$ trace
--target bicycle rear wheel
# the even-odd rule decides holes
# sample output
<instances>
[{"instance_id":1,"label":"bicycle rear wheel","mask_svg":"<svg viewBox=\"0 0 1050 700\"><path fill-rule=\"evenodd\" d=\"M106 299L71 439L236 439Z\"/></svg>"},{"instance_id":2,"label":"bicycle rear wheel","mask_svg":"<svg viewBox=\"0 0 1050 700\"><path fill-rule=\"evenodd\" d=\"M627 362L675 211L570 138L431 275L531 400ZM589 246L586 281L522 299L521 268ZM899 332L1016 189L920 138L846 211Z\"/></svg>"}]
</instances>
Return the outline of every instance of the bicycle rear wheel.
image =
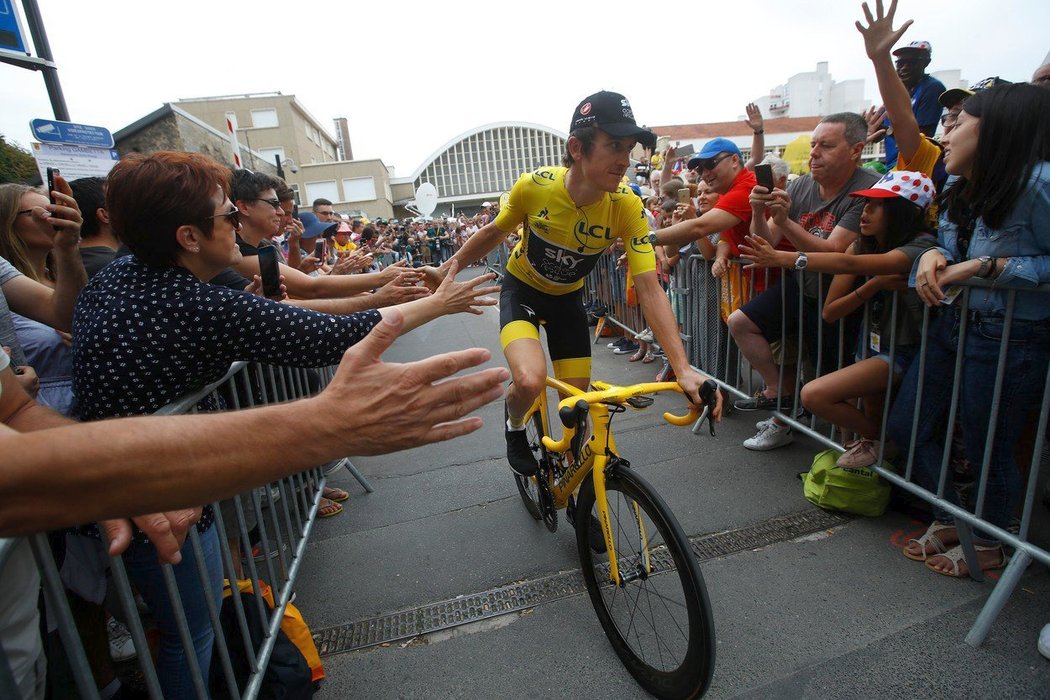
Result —
<instances>
[{"instance_id":1,"label":"bicycle rear wheel","mask_svg":"<svg viewBox=\"0 0 1050 700\"><path fill-rule=\"evenodd\" d=\"M625 667L645 690L660 698L697 698L706 692L713 673L715 656L713 620L704 580L685 534L667 505L644 479L621 465L608 470L606 485L613 541L623 584L618 586L609 580L608 555L592 551L590 528L600 528L592 476L582 486L578 502L577 543L589 596L605 633Z\"/></svg>"},{"instance_id":2,"label":"bicycle rear wheel","mask_svg":"<svg viewBox=\"0 0 1050 700\"><path fill-rule=\"evenodd\" d=\"M542 517L538 481L538 476L526 477L514 473L515 482L524 505L526 509L533 518L539 521ZM544 434L542 420L540 413L536 411L526 424L525 429L529 445L538 464L542 467L547 464L547 454L545 449L542 445L541 439ZM546 473L546 469L541 468L541 473Z\"/></svg>"}]
</instances>

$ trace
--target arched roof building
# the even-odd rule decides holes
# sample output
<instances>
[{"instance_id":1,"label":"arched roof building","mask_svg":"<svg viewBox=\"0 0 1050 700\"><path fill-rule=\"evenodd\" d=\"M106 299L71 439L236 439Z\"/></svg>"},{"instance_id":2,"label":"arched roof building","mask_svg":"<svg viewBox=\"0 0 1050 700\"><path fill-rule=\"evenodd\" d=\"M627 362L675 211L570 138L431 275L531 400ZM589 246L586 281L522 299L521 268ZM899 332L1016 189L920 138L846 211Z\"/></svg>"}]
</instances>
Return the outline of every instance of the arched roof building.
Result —
<instances>
[{"instance_id":1,"label":"arched roof building","mask_svg":"<svg viewBox=\"0 0 1050 700\"><path fill-rule=\"evenodd\" d=\"M437 188L439 211L444 203L470 207L498 197L501 193L509 190L522 172L533 170L541 166L559 164L564 150L567 136L563 133L541 125L521 122L500 122L483 125L456 136L429 156L409 177L392 179L397 204L403 204L422 183L429 182Z\"/></svg>"}]
</instances>

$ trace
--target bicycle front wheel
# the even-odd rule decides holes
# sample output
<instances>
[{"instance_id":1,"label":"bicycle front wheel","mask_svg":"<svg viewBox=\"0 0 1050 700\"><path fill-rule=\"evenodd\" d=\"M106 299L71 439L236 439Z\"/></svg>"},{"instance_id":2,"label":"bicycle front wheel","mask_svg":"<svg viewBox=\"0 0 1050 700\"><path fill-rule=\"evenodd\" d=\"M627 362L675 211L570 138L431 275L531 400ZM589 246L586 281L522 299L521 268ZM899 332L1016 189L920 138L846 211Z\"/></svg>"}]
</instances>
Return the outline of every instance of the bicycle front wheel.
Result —
<instances>
[{"instance_id":1,"label":"bicycle front wheel","mask_svg":"<svg viewBox=\"0 0 1050 700\"><path fill-rule=\"evenodd\" d=\"M581 487L577 512L577 543L586 585L597 616L613 648L630 673L645 690L660 698L697 698L706 692L713 673L715 656L713 620L705 584L689 542L670 509L646 481L625 467L617 466L609 470L605 480L613 542L622 584L611 582L608 554L593 551L591 529L599 529L594 541L601 540L592 476Z\"/></svg>"}]
</instances>

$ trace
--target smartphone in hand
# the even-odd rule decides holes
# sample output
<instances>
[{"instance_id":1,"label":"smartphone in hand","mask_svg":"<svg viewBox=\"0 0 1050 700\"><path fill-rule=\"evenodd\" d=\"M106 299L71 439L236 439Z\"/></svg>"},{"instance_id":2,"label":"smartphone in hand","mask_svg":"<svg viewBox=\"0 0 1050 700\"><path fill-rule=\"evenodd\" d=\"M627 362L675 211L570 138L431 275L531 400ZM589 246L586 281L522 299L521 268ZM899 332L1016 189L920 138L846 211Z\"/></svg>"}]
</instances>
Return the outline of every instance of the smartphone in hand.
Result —
<instances>
[{"instance_id":1,"label":"smartphone in hand","mask_svg":"<svg viewBox=\"0 0 1050 700\"><path fill-rule=\"evenodd\" d=\"M258 247L258 253L260 272L263 289L263 295L269 298L277 298L281 296L280 283L280 276L279 263L277 257L277 251L274 246L266 245Z\"/></svg>"},{"instance_id":2,"label":"smartphone in hand","mask_svg":"<svg viewBox=\"0 0 1050 700\"><path fill-rule=\"evenodd\" d=\"M771 193L775 186L773 174L771 165L767 163L763 164L761 163L754 166L754 171L758 185L766 188Z\"/></svg>"},{"instance_id":3,"label":"smartphone in hand","mask_svg":"<svg viewBox=\"0 0 1050 700\"><path fill-rule=\"evenodd\" d=\"M690 192L689 188L682 188L677 190L677 199L678 203L690 203Z\"/></svg>"},{"instance_id":4,"label":"smartphone in hand","mask_svg":"<svg viewBox=\"0 0 1050 700\"><path fill-rule=\"evenodd\" d=\"M323 263L324 257L324 247L325 243L323 238L318 238L315 244L313 256Z\"/></svg>"},{"instance_id":5,"label":"smartphone in hand","mask_svg":"<svg viewBox=\"0 0 1050 700\"><path fill-rule=\"evenodd\" d=\"M48 190L47 194L50 204L56 204L53 192L55 189L55 182L54 177L61 174L58 169L47 167L46 169L47 185Z\"/></svg>"}]
</instances>

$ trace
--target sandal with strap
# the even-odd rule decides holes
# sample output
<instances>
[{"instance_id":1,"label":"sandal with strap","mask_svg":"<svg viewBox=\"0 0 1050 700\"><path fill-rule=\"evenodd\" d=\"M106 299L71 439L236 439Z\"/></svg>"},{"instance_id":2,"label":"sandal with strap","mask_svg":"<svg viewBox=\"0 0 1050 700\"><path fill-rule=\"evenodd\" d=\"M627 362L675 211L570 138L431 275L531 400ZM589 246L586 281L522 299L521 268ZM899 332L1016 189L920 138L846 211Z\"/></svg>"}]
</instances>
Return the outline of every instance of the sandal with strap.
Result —
<instances>
[{"instance_id":1,"label":"sandal with strap","mask_svg":"<svg viewBox=\"0 0 1050 700\"><path fill-rule=\"evenodd\" d=\"M938 537L938 533L948 529L954 529L955 525L934 521L920 538L909 540L902 551L905 557L915 561L926 561L928 557L940 554L944 554L948 550L948 546ZM919 545L921 549L921 553L916 555L909 552L907 546L914 542ZM933 551L928 553L927 549L927 545L932 545Z\"/></svg>"},{"instance_id":2,"label":"sandal with strap","mask_svg":"<svg viewBox=\"0 0 1050 700\"><path fill-rule=\"evenodd\" d=\"M322 497L332 501L341 503L349 499L350 495L347 491L337 487L326 486L322 493Z\"/></svg>"},{"instance_id":3,"label":"sandal with strap","mask_svg":"<svg viewBox=\"0 0 1050 700\"><path fill-rule=\"evenodd\" d=\"M319 504L318 513L318 518L326 518L335 516L342 512L343 506L326 498L322 497Z\"/></svg>"},{"instance_id":4,"label":"sandal with strap","mask_svg":"<svg viewBox=\"0 0 1050 700\"><path fill-rule=\"evenodd\" d=\"M926 561L926 567L938 574L956 578L963 578L969 576L969 571L965 574L960 572L959 563L965 559L961 544L945 552L930 556L941 556L948 560L952 567L950 571L943 571L933 566L929 560ZM999 562L981 568L985 572L1003 569L1008 564L1010 559L1005 553L1001 545L986 546L974 545L977 554L994 551L999 553Z\"/></svg>"}]
</instances>

